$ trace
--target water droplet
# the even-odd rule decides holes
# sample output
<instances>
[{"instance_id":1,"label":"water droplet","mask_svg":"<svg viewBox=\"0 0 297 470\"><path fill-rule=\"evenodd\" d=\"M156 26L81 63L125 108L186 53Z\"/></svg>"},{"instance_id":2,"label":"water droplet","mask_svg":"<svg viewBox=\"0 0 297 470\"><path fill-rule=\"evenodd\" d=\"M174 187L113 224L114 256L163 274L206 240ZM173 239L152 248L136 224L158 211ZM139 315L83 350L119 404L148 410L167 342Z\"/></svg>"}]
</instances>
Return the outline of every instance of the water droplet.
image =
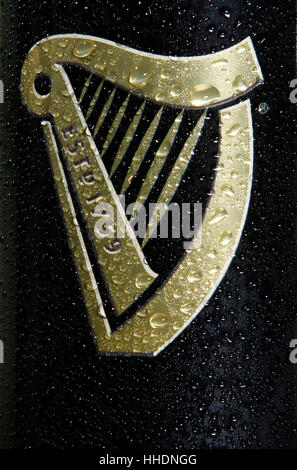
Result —
<instances>
[{"instance_id":1,"label":"water droplet","mask_svg":"<svg viewBox=\"0 0 297 470\"><path fill-rule=\"evenodd\" d=\"M247 156L242 154L238 154L236 158L238 158L236 159L244 163L245 164L249 165L250 162L248 157Z\"/></svg>"},{"instance_id":2,"label":"water droplet","mask_svg":"<svg viewBox=\"0 0 297 470\"><path fill-rule=\"evenodd\" d=\"M190 282L192 283L200 281L202 279L202 275L201 271L191 271L188 276L189 283Z\"/></svg>"},{"instance_id":3,"label":"water droplet","mask_svg":"<svg viewBox=\"0 0 297 470\"><path fill-rule=\"evenodd\" d=\"M212 61L211 67L217 68L222 67L223 67L227 66L228 62L227 60L217 60L213 62Z\"/></svg>"},{"instance_id":4,"label":"water droplet","mask_svg":"<svg viewBox=\"0 0 297 470\"><path fill-rule=\"evenodd\" d=\"M151 73L151 71L141 66L136 66L131 70L129 78L129 82L133 85L139 88L140 88L144 87L147 83L150 77Z\"/></svg>"},{"instance_id":5,"label":"water droplet","mask_svg":"<svg viewBox=\"0 0 297 470\"><path fill-rule=\"evenodd\" d=\"M194 86L190 94L190 103L194 106L201 106L206 104L210 104L212 102L216 100L220 97L220 94L217 88L213 86L206 84L197 84L199 85Z\"/></svg>"},{"instance_id":6,"label":"water droplet","mask_svg":"<svg viewBox=\"0 0 297 470\"><path fill-rule=\"evenodd\" d=\"M159 148L156 153L156 156L159 157L163 158L167 156L169 152L171 146L170 141L164 141Z\"/></svg>"},{"instance_id":7,"label":"water droplet","mask_svg":"<svg viewBox=\"0 0 297 470\"><path fill-rule=\"evenodd\" d=\"M177 97L181 94L182 88L180 84L175 84L171 87L170 91L170 95L175 98L176 97Z\"/></svg>"},{"instance_id":8,"label":"water droplet","mask_svg":"<svg viewBox=\"0 0 297 470\"><path fill-rule=\"evenodd\" d=\"M190 303L186 303L184 304L180 307L180 311L183 313L188 314L192 312L193 312L194 308L194 305Z\"/></svg>"},{"instance_id":9,"label":"water droplet","mask_svg":"<svg viewBox=\"0 0 297 470\"><path fill-rule=\"evenodd\" d=\"M239 46L236 50L237 53L241 54L245 52L247 51L245 50L247 50L245 45L240 45L242 46Z\"/></svg>"},{"instance_id":10,"label":"water droplet","mask_svg":"<svg viewBox=\"0 0 297 470\"><path fill-rule=\"evenodd\" d=\"M223 193L231 197L235 194L233 189L231 185L225 185L221 188L223 192Z\"/></svg>"},{"instance_id":11,"label":"water droplet","mask_svg":"<svg viewBox=\"0 0 297 470\"><path fill-rule=\"evenodd\" d=\"M142 289L148 287L150 284L152 280L152 279L149 275L142 273L140 274L138 274L138 276L136 278L135 284L138 289Z\"/></svg>"},{"instance_id":12,"label":"water droplet","mask_svg":"<svg viewBox=\"0 0 297 470\"><path fill-rule=\"evenodd\" d=\"M90 42L88 41L82 41L77 45L76 45L73 51L74 55L77 57L87 57L92 53L96 46Z\"/></svg>"},{"instance_id":13,"label":"water droplet","mask_svg":"<svg viewBox=\"0 0 297 470\"><path fill-rule=\"evenodd\" d=\"M117 285L122 285L124 283L124 279L121 277L117 275L114 275L112 278L112 282Z\"/></svg>"},{"instance_id":14,"label":"water droplet","mask_svg":"<svg viewBox=\"0 0 297 470\"><path fill-rule=\"evenodd\" d=\"M143 336L143 330L139 329L136 329L133 333L134 337L138 338L142 338Z\"/></svg>"},{"instance_id":15,"label":"water droplet","mask_svg":"<svg viewBox=\"0 0 297 470\"><path fill-rule=\"evenodd\" d=\"M232 12L230 9L223 7L220 10L220 14L225 17L225 18L230 19Z\"/></svg>"},{"instance_id":16,"label":"water droplet","mask_svg":"<svg viewBox=\"0 0 297 470\"><path fill-rule=\"evenodd\" d=\"M232 240L233 236L232 232L228 231L225 231L221 236L219 240L220 244L223 246L227 246Z\"/></svg>"},{"instance_id":17,"label":"water droplet","mask_svg":"<svg viewBox=\"0 0 297 470\"><path fill-rule=\"evenodd\" d=\"M183 294L183 293L182 289L176 289L173 294L173 296L175 299L179 299L182 298Z\"/></svg>"},{"instance_id":18,"label":"water droplet","mask_svg":"<svg viewBox=\"0 0 297 470\"><path fill-rule=\"evenodd\" d=\"M223 119L226 119L227 120L231 118L231 113L228 111L224 111L222 115Z\"/></svg>"},{"instance_id":19,"label":"water droplet","mask_svg":"<svg viewBox=\"0 0 297 470\"><path fill-rule=\"evenodd\" d=\"M214 214L212 218L211 218L209 222L212 226L213 225L219 222L226 217L227 217L228 213L227 212L224 208L220 208L216 209Z\"/></svg>"},{"instance_id":20,"label":"water droplet","mask_svg":"<svg viewBox=\"0 0 297 470\"><path fill-rule=\"evenodd\" d=\"M235 92L243 92L247 90L248 86L248 85L241 75L238 75L233 82L233 88Z\"/></svg>"},{"instance_id":21,"label":"water droplet","mask_svg":"<svg viewBox=\"0 0 297 470\"><path fill-rule=\"evenodd\" d=\"M214 266L209 269L209 274L213 275L214 274L215 274L220 271L220 266Z\"/></svg>"},{"instance_id":22,"label":"water droplet","mask_svg":"<svg viewBox=\"0 0 297 470\"><path fill-rule=\"evenodd\" d=\"M61 39L59 42L59 46L63 48L66 48L68 41L65 39Z\"/></svg>"},{"instance_id":23,"label":"water droplet","mask_svg":"<svg viewBox=\"0 0 297 470\"><path fill-rule=\"evenodd\" d=\"M173 330L178 331L182 326L183 325L181 321L178 321L174 322L173 326Z\"/></svg>"},{"instance_id":24,"label":"water droplet","mask_svg":"<svg viewBox=\"0 0 297 470\"><path fill-rule=\"evenodd\" d=\"M233 137L237 135L241 129L241 126L238 124L236 124L230 128L227 132L227 134L228 136Z\"/></svg>"},{"instance_id":25,"label":"water droplet","mask_svg":"<svg viewBox=\"0 0 297 470\"><path fill-rule=\"evenodd\" d=\"M175 118L174 122L176 123L180 123L182 120L183 119L183 115L181 113Z\"/></svg>"},{"instance_id":26,"label":"water droplet","mask_svg":"<svg viewBox=\"0 0 297 470\"><path fill-rule=\"evenodd\" d=\"M167 70L163 70L161 73L161 78L164 80L168 80L170 77L170 71L166 69Z\"/></svg>"},{"instance_id":27,"label":"water droplet","mask_svg":"<svg viewBox=\"0 0 297 470\"><path fill-rule=\"evenodd\" d=\"M154 313L150 318L150 324L153 329L162 328L168 325L169 319L167 314L161 313Z\"/></svg>"},{"instance_id":28,"label":"water droplet","mask_svg":"<svg viewBox=\"0 0 297 470\"><path fill-rule=\"evenodd\" d=\"M212 259L214 259L217 255L217 251L215 249L211 248L207 251L207 256Z\"/></svg>"},{"instance_id":29,"label":"water droplet","mask_svg":"<svg viewBox=\"0 0 297 470\"><path fill-rule=\"evenodd\" d=\"M155 97L156 101L164 101L166 100L166 96L162 93L157 93L157 95Z\"/></svg>"},{"instance_id":30,"label":"water droplet","mask_svg":"<svg viewBox=\"0 0 297 470\"><path fill-rule=\"evenodd\" d=\"M106 62L101 58L97 58L94 62L94 66L95 70L102 71L106 68Z\"/></svg>"},{"instance_id":31,"label":"water droplet","mask_svg":"<svg viewBox=\"0 0 297 470\"><path fill-rule=\"evenodd\" d=\"M222 171L224 168L224 164L220 162L217 164L217 168L216 166L215 171Z\"/></svg>"}]
</instances>

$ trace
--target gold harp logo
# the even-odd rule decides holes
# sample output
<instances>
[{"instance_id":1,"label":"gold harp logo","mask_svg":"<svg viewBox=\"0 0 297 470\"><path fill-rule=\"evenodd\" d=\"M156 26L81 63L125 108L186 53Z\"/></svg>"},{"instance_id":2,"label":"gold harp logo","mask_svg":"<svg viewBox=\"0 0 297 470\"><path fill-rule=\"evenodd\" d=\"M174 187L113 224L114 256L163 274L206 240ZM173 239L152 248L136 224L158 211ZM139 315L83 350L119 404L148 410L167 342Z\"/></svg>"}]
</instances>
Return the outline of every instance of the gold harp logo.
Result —
<instances>
[{"instance_id":1,"label":"gold harp logo","mask_svg":"<svg viewBox=\"0 0 297 470\"><path fill-rule=\"evenodd\" d=\"M53 36L40 41L29 52L22 69L21 88L24 103L31 112L43 118L42 124L52 169L94 334L99 351L114 354L156 355L178 336L203 308L221 281L233 257L241 235L249 204L253 165L253 133L250 101L241 97L264 80L251 39L247 38L233 47L214 54L196 57L168 57L142 52L96 37L69 34ZM218 115L220 140L213 184L200 227L169 275L152 268L144 253L150 238L184 180L190 165L197 156L197 148L211 108L221 105ZM157 184L159 188L155 200L163 209L148 220L145 234L140 240L121 200L122 195L134 193L136 203L145 202ZM187 133L181 128L189 113L194 124ZM37 83L42 78L49 80L49 90L40 90ZM101 207L111 208L117 215L117 222L111 222L109 210ZM147 160L148 148L154 149L153 159ZM143 166L147 169L141 180L137 175ZM75 85L71 79L70 67L75 70ZM115 230L121 225L122 237ZM224 103L238 100L229 107Z\"/></svg>"}]
</instances>

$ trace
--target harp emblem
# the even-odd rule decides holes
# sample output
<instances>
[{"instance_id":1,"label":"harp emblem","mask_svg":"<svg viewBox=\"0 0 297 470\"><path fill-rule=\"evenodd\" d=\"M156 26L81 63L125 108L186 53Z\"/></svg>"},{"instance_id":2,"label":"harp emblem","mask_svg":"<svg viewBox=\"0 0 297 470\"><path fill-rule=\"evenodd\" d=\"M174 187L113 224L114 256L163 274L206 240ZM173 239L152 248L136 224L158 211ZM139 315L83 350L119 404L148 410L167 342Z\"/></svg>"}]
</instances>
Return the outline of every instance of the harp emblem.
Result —
<instances>
[{"instance_id":1,"label":"harp emblem","mask_svg":"<svg viewBox=\"0 0 297 470\"><path fill-rule=\"evenodd\" d=\"M42 118L42 126L54 177L97 347L100 352L117 354L156 355L179 335L205 305L222 279L233 257L243 229L250 197L253 165L253 135L250 100L241 98L264 80L250 37L226 50L210 55L194 57L168 57L143 52L95 37L69 34L54 36L41 40L30 51L22 68L21 89L24 103L29 111ZM207 171L211 176L203 209L203 222L194 232L187 247L175 240L151 243L152 238L168 214L171 201L183 201L183 194L189 195L192 203L198 200L199 181L207 180ZM204 152L207 142L201 143L210 120L217 118L219 139L215 165L210 165L215 159ZM156 203L146 219L141 237L136 229L141 211L149 201ZM198 161L204 169L204 175L200 179ZM132 202L132 212L126 209ZM236 100L230 107L225 104Z\"/></svg>"}]
</instances>

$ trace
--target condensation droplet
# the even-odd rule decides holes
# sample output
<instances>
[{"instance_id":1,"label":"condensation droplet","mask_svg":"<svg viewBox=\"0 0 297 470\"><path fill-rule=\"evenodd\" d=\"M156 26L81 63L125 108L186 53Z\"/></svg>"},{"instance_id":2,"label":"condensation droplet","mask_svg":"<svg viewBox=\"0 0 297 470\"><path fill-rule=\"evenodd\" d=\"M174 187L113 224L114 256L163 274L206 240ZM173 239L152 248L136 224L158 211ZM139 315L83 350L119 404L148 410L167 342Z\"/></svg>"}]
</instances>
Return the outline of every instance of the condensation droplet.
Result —
<instances>
[{"instance_id":1,"label":"condensation droplet","mask_svg":"<svg viewBox=\"0 0 297 470\"><path fill-rule=\"evenodd\" d=\"M213 275L214 274L218 273L220 270L220 266L214 266L209 269L209 274Z\"/></svg>"},{"instance_id":2,"label":"condensation droplet","mask_svg":"<svg viewBox=\"0 0 297 470\"><path fill-rule=\"evenodd\" d=\"M244 163L245 164L249 165L250 162L248 157L246 155L242 154L238 154L236 158L238 158L236 159Z\"/></svg>"},{"instance_id":3,"label":"condensation droplet","mask_svg":"<svg viewBox=\"0 0 297 470\"><path fill-rule=\"evenodd\" d=\"M219 90L215 87L208 84L199 84L195 86L194 86L190 94L190 103L194 106L200 106L211 103L212 102L219 98L220 96Z\"/></svg>"},{"instance_id":4,"label":"condensation droplet","mask_svg":"<svg viewBox=\"0 0 297 470\"><path fill-rule=\"evenodd\" d=\"M94 62L94 66L95 70L101 71L105 70L106 66L106 62L101 58L97 58Z\"/></svg>"},{"instance_id":5,"label":"condensation droplet","mask_svg":"<svg viewBox=\"0 0 297 470\"><path fill-rule=\"evenodd\" d=\"M146 68L140 66L136 66L131 70L129 78L129 82L133 85L139 88L140 88L144 87L147 83L150 77L151 73L151 71Z\"/></svg>"},{"instance_id":6,"label":"condensation droplet","mask_svg":"<svg viewBox=\"0 0 297 470\"><path fill-rule=\"evenodd\" d=\"M61 39L59 42L59 46L63 48L66 48L68 41L65 39Z\"/></svg>"},{"instance_id":7,"label":"condensation droplet","mask_svg":"<svg viewBox=\"0 0 297 470\"><path fill-rule=\"evenodd\" d=\"M73 52L76 57L87 57L92 53L96 46L90 42L86 41L82 41L77 45L75 46Z\"/></svg>"},{"instance_id":8,"label":"condensation droplet","mask_svg":"<svg viewBox=\"0 0 297 470\"><path fill-rule=\"evenodd\" d=\"M151 327L155 329L159 328L163 328L168 325L169 321L168 315L163 313L154 313L150 318L150 323Z\"/></svg>"},{"instance_id":9,"label":"condensation droplet","mask_svg":"<svg viewBox=\"0 0 297 470\"><path fill-rule=\"evenodd\" d=\"M219 162L216 167L215 170L216 171L222 171L224 168L224 164L220 162Z\"/></svg>"},{"instance_id":10,"label":"condensation droplet","mask_svg":"<svg viewBox=\"0 0 297 470\"><path fill-rule=\"evenodd\" d=\"M217 60L213 62L212 61L211 67L216 68L220 67L224 67L227 66L228 62L227 60Z\"/></svg>"},{"instance_id":11,"label":"condensation droplet","mask_svg":"<svg viewBox=\"0 0 297 470\"><path fill-rule=\"evenodd\" d=\"M183 293L182 289L176 289L173 294L173 296L175 299L179 299L182 298L183 294Z\"/></svg>"},{"instance_id":12,"label":"condensation droplet","mask_svg":"<svg viewBox=\"0 0 297 470\"><path fill-rule=\"evenodd\" d=\"M231 185L224 185L223 187L222 185L222 189L221 187L223 193L231 197L235 194L233 189Z\"/></svg>"},{"instance_id":13,"label":"condensation droplet","mask_svg":"<svg viewBox=\"0 0 297 470\"><path fill-rule=\"evenodd\" d=\"M184 304L180 307L180 311L183 313L188 314L194 311L194 307L193 304L190 303L186 303Z\"/></svg>"},{"instance_id":14,"label":"condensation droplet","mask_svg":"<svg viewBox=\"0 0 297 470\"><path fill-rule=\"evenodd\" d=\"M173 326L173 330L178 331L182 326L182 322L178 321L174 322Z\"/></svg>"},{"instance_id":15,"label":"condensation droplet","mask_svg":"<svg viewBox=\"0 0 297 470\"><path fill-rule=\"evenodd\" d=\"M191 271L188 276L189 283L190 282L192 283L200 281L202 279L202 275L201 271Z\"/></svg>"},{"instance_id":16,"label":"condensation droplet","mask_svg":"<svg viewBox=\"0 0 297 470\"><path fill-rule=\"evenodd\" d=\"M157 93L157 95L155 97L156 101L164 101L166 100L166 96L162 93Z\"/></svg>"},{"instance_id":17,"label":"condensation droplet","mask_svg":"<svg viewBox=\"0 0 297 470\"><path fill-rule=\"evenodd\" d=\"M238 124L236 124L230 128L227 132L227 134L228 136L233 137L237 135L241 129L241 126Z\"/></svg>"},{"instance_id":18,"label":"condensation droplet","mask_svg":"<svg viewBox=\"0 0 297 470\"><path fill-rule=\"evenodd\" d=\"M164 141L159 148L156 153L156 156L159 157L163 158L167 156L169 152L170 148L170 141Z\"/></svg>"},{"instance_id":19,"label":"condensation droplet","mask_svg":"<svg viewBox=\"0 0 297 470\"><path fill-rule=\"evenodd\" d=\"M241 75L238 75L233 82L233 88L235 92L243 92L247 90L248 86L248 85Z\"/></svg>"},{"instance_id":20,"label":"condensation droplet","mask_svg":"<svg viewBox=\"0 0 297 470\"><path fill-rule=\"evenodd\" d=\"M217 251L215 249L211 248L207 251L207 256L212 259L214 259L217 255Z\"/></svg>"},{"instance_id":21,"label":"condensation droplet","mask_svg":"<svg viewBox=\"0 0 297 470\"><path fill-rule=\"evenodd\" d=\"M168 80L170 77L170 71L168 70L163 70L161 73L161 78L164 80Z\"/></svg>"},{"instance_id":22,"label":"condensation droplet","mask_svg":"<svg viewBox=\"0 0 297 470\"><path fill-rule=\"evenodd\" d=\"M217 223L218 223L226 217L228 216L228 215L227 211L223 208L219 208L217 209L216 209L214 214L212 218L211 218L209 222L212 226L213 225Z\"/></svg>"},{"instance_id":23,"label":"condensation droplet","mask_svg":"<svg viewBox=\"0 0 297 470\"><path fill-rule=\"evenodd\" d=\"M117 275L114 275L112 278L112 282L117 285L122 285L124 283L124 279L121 277Z\"/></svg>"},{"instance_id":24,"label":"condensation droplet","mask_svg":"<svg viewBox=\"0 0 297 470\"><path fill-rule=\"evenodd\" d=\"M171 87L170 91L170 95L175 98L176 97L178 97L181 93L182 89L181 85L177 84L175 84Z\"/></svg>"},{"instance_id":25,"label":"condensation droplet","mask_svg":"<svg viewBox=\"0 0 297 470\"><path fill-rule=\"evenodd\" d=\"M233 236L232 232L228 231L225 231L221 236L219 240L220 244L223 246L228 246L231 241L233 237Z\"/></svg>"},{"instance_id":26,"label":"condensation droplet","mask_svg":"<svg viewBox=\"0 0 297 470\"><path fill-rule=\"evenodd\" d=\"M136 278L135 284L138 289L142 289L148 287L150 284L152 280L152 279L149 275L142 273L140 273Z\"/></svg>"},{"instance_id":27,"label":"condensation droplet","mask_svg":"<svg viewBox=\"0 0 297 470\"><path fill-rule=\"evenodd\" d=\"M223 120L224 119L226 119L227 120L231 118L231 113L228 111L226 111L222 113Z\"/></svg>"},{"instance_id":28,"label":"condensation droplet","mask_svg":"<svg viewBox=\"0 0 297 470\"><path fill-rule=\"evenodd\" d=\"M241 54L245 52L246 52L246 46L242 45L240 46L236 49L237 54L238 53Z\"/></svg>"}]
</instances>

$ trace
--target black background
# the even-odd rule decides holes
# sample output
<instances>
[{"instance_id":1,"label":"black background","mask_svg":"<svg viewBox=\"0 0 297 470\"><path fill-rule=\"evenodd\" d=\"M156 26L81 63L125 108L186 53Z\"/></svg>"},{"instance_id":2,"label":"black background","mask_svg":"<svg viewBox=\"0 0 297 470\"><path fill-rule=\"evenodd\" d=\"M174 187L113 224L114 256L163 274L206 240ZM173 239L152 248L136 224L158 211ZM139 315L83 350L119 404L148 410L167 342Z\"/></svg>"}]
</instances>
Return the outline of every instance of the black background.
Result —
<instances>
[{"instance_id":1,"label":"black background","mask_svg":"<svg viewBox=\"0 0 297 470\"><path fill-rule=\"evenodd\" d=\"M5 87L5 118L2 123L4 180L2 190L7 227L2 239L6 265L10 275L1 285L5 309L12 312L7 318L7 343L17 344L16 367L6 370L8 380L1 379L5 394L6 426L4 441L12 447L68 447L176 449L185 448L296 448L296 366L289 362L289 343L296 335L296 249L295 136L296 112L289 100L289 83L295 76L295 1L245 1L105 1L37 1L3 1L3 80ZM72 258L38 120L29 115L21 103L18 87L21 67L27 53L34 43L48 35L74 32L107 38L135 48L165 55L197 55L210 53L232 45L250 35L254 43L266 83L251 93L255 139L255 163L252 197L246 225L237 253L223 281L207 306L180 337L156 358L127 358L97 356ZM257 110L261 102L268 103L270 110L263 116ZM16 312L12 308L16 296L18 301Z\"/></svg>"}]
</instances>

